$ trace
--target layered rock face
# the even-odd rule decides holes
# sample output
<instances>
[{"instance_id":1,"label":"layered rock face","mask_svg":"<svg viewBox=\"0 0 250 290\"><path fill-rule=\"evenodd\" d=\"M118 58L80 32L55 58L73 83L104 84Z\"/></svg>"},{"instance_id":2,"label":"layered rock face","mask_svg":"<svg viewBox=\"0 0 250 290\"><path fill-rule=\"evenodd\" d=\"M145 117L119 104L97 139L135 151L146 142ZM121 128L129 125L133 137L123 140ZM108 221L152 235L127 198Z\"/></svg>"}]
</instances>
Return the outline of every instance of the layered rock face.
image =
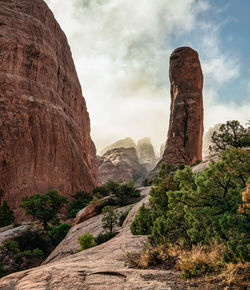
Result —
<instances>
[{"instance_id":1,"label":"layered rock face","mask_svg":"<svg viewBox=\"0 0 250 290\"><path fill-rule=\"evenodd\" d=\"M22 215L19 205L22 196L34 193L41 193L49 189L54 188L64 195L68 196L79 190L91 191L99 182L95 148L90 136L90 121L72 58L70 49L65 36L44 1L40 0L26 0L18 1L11 0L0 2L0 13L1 17L0 26L0 201L6 200L15 213L18 220Z\"/></svg>"},{"instance_id":2,"label":"layered rock face","mask_svg":"<svg viewBox=\"0 0 250 290\"><path fill-rule=\"evenodd\" d=\"M171 87L171 104L168 137L163 155L162 160L170 164L191 164L198 160L202 160L202 148L203 126L203 98L202 94L203 84L203 76L199 59L197 52L188 47L181 47L174 50L170 57L170 66L169 71Z\"/></svg>"},{"instance_id":3,"label":"layered rock face","mask_svg":"<svg viewBox=\"0 0 250 290\"><path fill-rule=\"evenodd\" d=\"M128 182L132 180L136 180L140 177L145 173L145 169L139 162L138 156L135 148L125 148L122 147L118 148L112 149L108 151L102 156L98 157L98 161L99 173L102 184L106 183L107 181L112 180L119 182Z\"/></svg>"}]
</instances>

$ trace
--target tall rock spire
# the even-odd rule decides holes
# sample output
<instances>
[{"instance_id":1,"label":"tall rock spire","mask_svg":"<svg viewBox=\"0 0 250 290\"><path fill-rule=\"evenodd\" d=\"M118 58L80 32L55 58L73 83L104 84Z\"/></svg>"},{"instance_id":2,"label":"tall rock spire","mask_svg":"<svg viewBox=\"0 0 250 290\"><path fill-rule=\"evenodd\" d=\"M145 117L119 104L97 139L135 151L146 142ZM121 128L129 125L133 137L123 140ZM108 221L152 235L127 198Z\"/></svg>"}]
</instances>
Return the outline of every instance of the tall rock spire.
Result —
<instances>
[{"instance_id":1,"label":"tall rock spire","mask_svg":"<svg viewBox=\"0 0 250 290\"><path fill-rule=\"evenodd\" d=\"M168 136L162 160L170 164L191 164L198 160L202 160L202 148L203 126L203 97L202 93L203 85L203 76L199 59L197 52L188 47L181 47L174 50L170 57L169 75L171 86L171 101L170 116Z\"/></svg>"}]
</instances>

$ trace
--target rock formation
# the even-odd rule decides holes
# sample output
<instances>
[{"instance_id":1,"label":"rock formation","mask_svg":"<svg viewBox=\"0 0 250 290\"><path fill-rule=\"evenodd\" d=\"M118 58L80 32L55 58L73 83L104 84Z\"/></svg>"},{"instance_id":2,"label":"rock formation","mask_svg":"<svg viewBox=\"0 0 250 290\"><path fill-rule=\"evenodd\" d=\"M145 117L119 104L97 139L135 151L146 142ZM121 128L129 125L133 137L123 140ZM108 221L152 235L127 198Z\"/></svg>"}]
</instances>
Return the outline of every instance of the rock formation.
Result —
<instances>
[{"instance_id":1,"label":"rock formation","mask_svg":"<svg viewBox=\"0 0 250 290\"><path fill-rule=\"evenodd\" d=\"M41 0L29 0L15 1L0 1L0 11L1 17L0 30L0 201L6 200L15 213L16 217L20 218L22 214L18 208L21 199L25 194L40 193L55 187L62 194L68 196L79 190L91 191L99 181L95 151L95 147L90 137L90 121L72 58L70 49L65 36L45 2Z\"/></svg>"},{"instance_id":2,"label":"rock formation","mask_svg":"<svg viewBox=\"0 0 250 290\"><path fill-rule=\"evenodd\" d=\"M132 148L130 147L136 148L136 145L132 138L128 137L125 138L120 140L119 140L101 150L100 155L102 155L106 153L108 151L112 149L121 148L119 147L128 148Z\"/></svg>"},{"instance_id":3,"label":"rock formation","mask_svg":"<svg viewBox=\"0 0 250 290\"><path fill-rule=\"evenodd\" d=\"M136 180L143 175L147 171L143 167L139 162L138 156L135 148L125 148L121 147L119 148L112 149L108 151L102 156L98 158L98 163L100 179L103 184L110 180L113 180L119 182L128 182L132 180Z\"/></svg>"},{"instance_id":4,"label":"rock formation","mask_svg":"<svg viewBox=\"0 0 250 290\"><path fill-rule=\"evenodd\" d=\"M153 168L156 164L156 158L153 146L149 137L147 137L140 139L137 143L137 149L139 160L140 163L149 171L153 169Z\"/></svg>"},{"instance_id":5,"label":"rock formation","mask_svg":"<svg viewBox=\"0 0 250 290\"><path fill-rule=\"evenodd\" d=\"M212 141L211 138L214 131L217 131L218 133L220 126L223 124L219 123L215 125L213 126L215 127L209 128L209 130L204 134L203 139L203 144L202 155L204 160L208 159L209 158L211 154L209 148L210 145L212 145Z\"/></svg>"},{"instance_id":6,"label":"rock formation","mask_svg":"<svg viewBox=\"0 0 250 290\"><path fill-rule=\"evenodd\" d=\"M170 64L169 71L171 87L171 103L169 127L168 136L165 149L162 160L170 164L191 164L198 160L202 160L202 148L203 126L203 99L202 95L203 83L203 76L198 55L198 53L189 47L181 47L174 50L170 57Z\"/></svg>"}]
</instances>

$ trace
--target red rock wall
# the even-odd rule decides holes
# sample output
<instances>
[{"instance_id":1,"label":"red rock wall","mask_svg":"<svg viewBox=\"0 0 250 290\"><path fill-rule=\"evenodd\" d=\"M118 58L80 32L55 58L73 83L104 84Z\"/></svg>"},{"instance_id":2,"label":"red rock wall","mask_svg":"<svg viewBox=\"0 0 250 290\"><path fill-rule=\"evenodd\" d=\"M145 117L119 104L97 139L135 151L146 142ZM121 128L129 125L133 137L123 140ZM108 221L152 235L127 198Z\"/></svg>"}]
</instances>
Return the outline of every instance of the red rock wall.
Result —
<instances>
[{"instance_id":1,"label":"red rock wall","mask_svg":"<svg viewBox=\"0 0 250 290\"><path fill-rule=\"evenodd\" d=\"M67 197L79 190L91 191L99 182L95 147L90 137L90 121L72 58L70 48L65 36L45 2L41 0L25 0L19 1L9 0L0 2L0 201L6 200L18 218L22 218L22 213L18 207L21 199L26 194L41 193L49 189L54 188Z\"/></svg>"},{"instance_id":2,"label":"red rock wall","mask_svg":"<svg viewBox=\"0 0 250 290\"><path fill-rule=\"evenodd\" d=\"M171 104L168 137L165 149L162 159L170 164L191 164L198 160L202 160L202 148L203 126L203 97L202 93L203 85L203 76L199 59L197 52L188 47L181 47L174 50L170 58L170 65L169 72L171 87Z\"/></svg>"}]
</instances>

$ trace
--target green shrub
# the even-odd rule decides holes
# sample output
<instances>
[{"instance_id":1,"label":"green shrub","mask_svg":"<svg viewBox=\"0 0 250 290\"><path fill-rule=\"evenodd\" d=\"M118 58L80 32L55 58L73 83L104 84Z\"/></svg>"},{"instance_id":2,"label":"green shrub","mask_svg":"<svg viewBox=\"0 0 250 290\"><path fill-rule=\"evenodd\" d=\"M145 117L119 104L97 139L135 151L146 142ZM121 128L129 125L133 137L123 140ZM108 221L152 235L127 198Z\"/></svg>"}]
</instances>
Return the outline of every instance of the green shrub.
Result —
<instances>
[{"instance_id":1,"label":"green shrub","mask_svg":"<svg viewBox=\"0 0 250 290\"><path fill-rule=\"evenodd\" d=\"M93 195L89 193L81 191L79 192L78 192L73 196L73 200L70 205L68 211L68 217L70 218L74 218L78 212L89 204L93 198Z\"/></svg>"},{"instance_id":2,"label":"green shrub","mask_svg":"<svg viewBox=\"0 0 250 290\"><path fill-rule=\"evenodd\" d=\"M118 183L111 180L104 185L100 187L95 188L93 192L94 192L96 198L101 198L109 195L113 195L116 197L113 201L112 199L108 201L108 204L104 205L119 205L121 206L126 205L132 202L139 197L140 197L140 192L134 188L134 183L132 182L127 183L129 184L122 183Z\"/></svg>"},{"instance_id":3,"label":"green shrub","mask_svg":"<svg viewBox=\"0 0 250 290\"><path fill-rule=\"evenodd\" d=\"M78 241L81 246L81 249L79 250L83 250L96 246L95 237L89 233L87 233L83 234L84 235L78 237Z\"/></svg>"},{"instance_id":4,"label":"green shrub","mask_svg":"<svg viewBox=\"0 0 250 290\"><path fill-rule=\"evenodd\" d=\"M151 233L152 220L151 211L150 209L145 207L145 204L143 204L140 208L132 223L131 224L130 228L132 233L135 235L147 235Z\"/></svg>"},{"instance_id":5,"label":"green shrub","mask_svg":"<svg viewBox=\"0 0 250 290\"><path fill-rule=\"evenodd\" d=\"M5 200L4 201L2 205L0 205L0 227L3 227L9 225L14 222L14 214L13 212L10 208Z\"/></svg>"},{"instance_id":6,"label":"green shrub","mask_svg":"<svg viewBox=\"0 0 250 290\"><path fill-rule=\"evenodd\" d=\"M13 240L14 241L18 243L18 248L22 251L39 249L43 252L45 257L49 255L49 253L53 250L53 246L50 239L49 238L45 233L39 230L32 230L28 229L22 233L18 236L14 237Z\"/></svg>"},{"instance_id":7,"label":"green shrub","mask_svg":"<svg viewBox=\"0 0 250 290\"><path fill-rule=\"evenodd\" d=\"M106 242L111 239L117 235L117 233L111 232L106 232L104 233L100 233L95 239L95 240L97 244L98 245Z\"/></svg>"},{"instance_id":8,"label":"green shrub","mask_svg":"<svg viewBox=\"0 0 250 290\"><path fill-rule=\"evenodd\" d=\"M69 231L71 227L72 226L67 224L63 223L65 224L60 224L55 226L51 225L49 225L48 230L48 234L54 246L57 246L65 237Z\"/></svg>"}]
</instances>

